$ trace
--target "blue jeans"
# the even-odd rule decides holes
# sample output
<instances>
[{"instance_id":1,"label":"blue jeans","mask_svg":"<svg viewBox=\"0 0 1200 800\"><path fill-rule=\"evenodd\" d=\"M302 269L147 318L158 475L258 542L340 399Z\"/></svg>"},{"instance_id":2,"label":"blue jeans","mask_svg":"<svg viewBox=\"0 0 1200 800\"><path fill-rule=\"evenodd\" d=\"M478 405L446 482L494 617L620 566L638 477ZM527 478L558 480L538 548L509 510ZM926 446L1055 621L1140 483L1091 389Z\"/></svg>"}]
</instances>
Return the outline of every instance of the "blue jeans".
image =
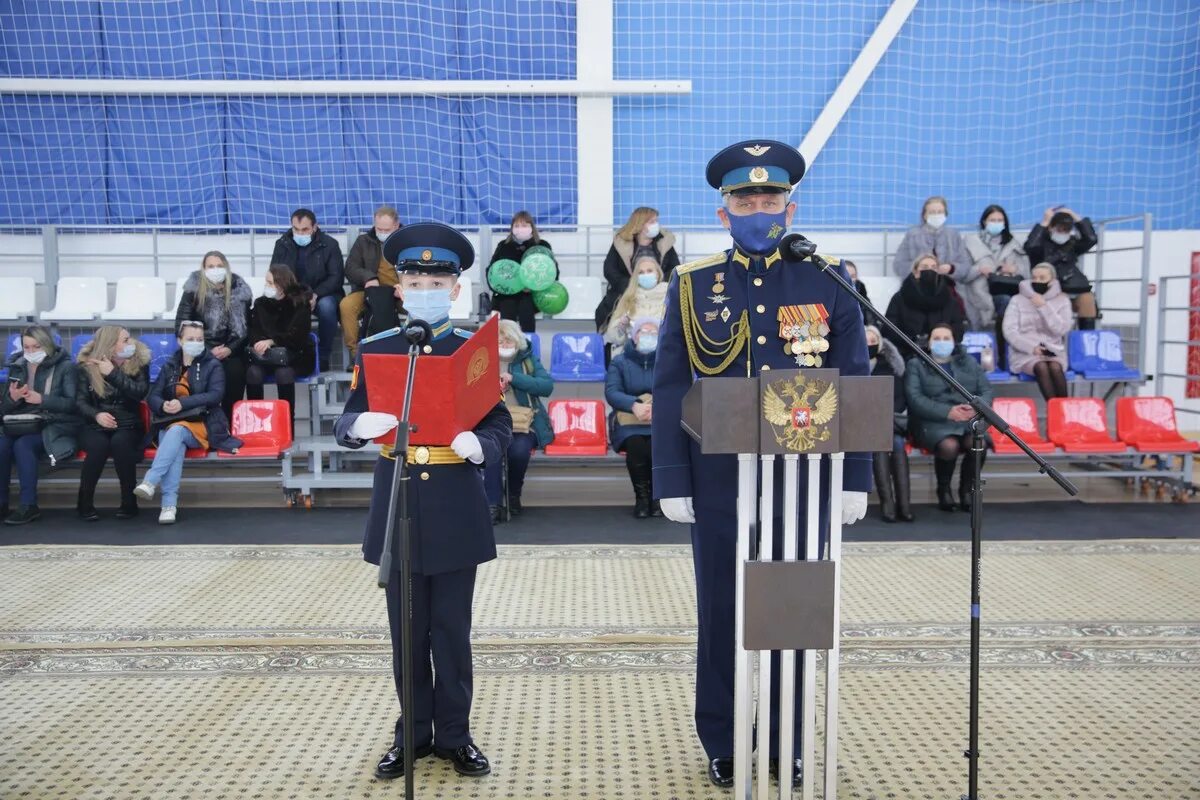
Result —
<instances>
[{"instance_id":1,"label":"blue jeans","mask_svg":"<svg viewBox=\"0 0 1200 800\"><path fill-rule=\"evenodd\" d=\"M318 297L315 310L318 321L319 360L327 362L330 360L339 324L339 307L340 297L333 295Z\"/></svg>"},{"instance_id":2,"label":"blue jeans","mask_svg":"<svg viewBox=\"0 0 1200 800\"><path fill-rule=\"evenodd\" d=\"M0 434L0 480L5 484L5 495L3 505L7 505L8 487L11 480L12 466L15 458L20 486L20 504L24 506L33 506L37 504L38 461L45 453L41 433L20 436L14 439Z\"/></svg>"},{"instance_id":3,"label":"blue jeans","mask_svg":"<svg viewBox=\"0 0 1200 800\"><path fill-rule=\"evenodd\" d=\"M174 425L159 434L157 450L150 468L143 481L160 487L162 492L162 507L177 506L178 493L186 450L200 446L199 442L189 429L182 425Z\"/></svg>"},{"instance_id":4,"label":"blue jeans","mask_svg":"<svg viewBox=\"0 0 1200 800\"><path fill-rule=\"evenodd\" d=\"M521 495L526 472L532 456L532 452L536 447L536 435L531 433L514 433L513 437L507 452L508 465L509 497L517 497ZM485 465L485 486L489 505L498 506L502 504L502 462L493 462Z\"/></svg>"}]
</instances>

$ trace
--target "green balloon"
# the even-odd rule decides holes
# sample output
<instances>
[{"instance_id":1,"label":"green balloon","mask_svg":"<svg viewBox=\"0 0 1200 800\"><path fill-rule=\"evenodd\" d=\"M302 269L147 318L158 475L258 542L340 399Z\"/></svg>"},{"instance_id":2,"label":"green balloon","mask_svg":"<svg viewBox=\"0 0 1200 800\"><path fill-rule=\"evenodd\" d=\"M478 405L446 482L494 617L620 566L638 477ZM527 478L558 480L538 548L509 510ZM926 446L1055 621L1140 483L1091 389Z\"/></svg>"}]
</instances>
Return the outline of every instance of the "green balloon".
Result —
<instances>
[{"instance_id":1,"label":"green balloon","mask_svg":"<svg viewBox=\"0 0 1200 800\"><path fill-rule=\"evenodd\" d=\"M516 261L509 259L499 259L488 268L487 278L494 291L501 294L519 294L526 288L521 278L521 266Z\"/></svg>"},{"instance_id":2,"label":"green balloon","mask_svg":"<svg viewBox=\"0 0 1200 800\"><path fill-rule=\"evenodd\" d=\"M549 288L556 281L557 265L551 256L541 253L531 254L526 254L520 265L520 278L525 287L535 292Z\"/></svg>"},{"instance_id":3,"label":"green balloon","mask_svg":"<svg viewBox=\"0 0 1200 800\"><path fill-rule=\"evenodd\" d=\"M549 287L533 293L535 305L543 314L554 315L561 313L568 305L569 295L565 286L560 282L555 281Z\"/></svg>"},{"instance_id":4,"label":"green balloon","mask_svg":"<svg viewBox=\"0 0 1200 800\"><path fill-rule=\"evenodd\" d=\"M532 255L544 255L553 258L553 253L551 249L544 245L535 245L528 248L522 256L522 261L529 258Z\"/></svg>"}]
</instances>

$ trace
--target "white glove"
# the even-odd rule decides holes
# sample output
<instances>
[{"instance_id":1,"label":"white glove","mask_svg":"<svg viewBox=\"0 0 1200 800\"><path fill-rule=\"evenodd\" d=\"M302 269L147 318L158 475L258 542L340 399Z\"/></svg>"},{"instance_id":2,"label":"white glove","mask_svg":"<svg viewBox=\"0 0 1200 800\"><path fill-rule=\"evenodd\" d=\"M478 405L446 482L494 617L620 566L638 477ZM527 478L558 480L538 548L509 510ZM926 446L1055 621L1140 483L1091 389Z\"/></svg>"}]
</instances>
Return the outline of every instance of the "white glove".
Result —
<instances>
[{"instance_id":1,"label":"white glove","mask_svg":"<svg viewBox=\"0 0 1200 800\"><path fill-rule=\"evenodd\" d=\"M392 414L368 411L360 413L349 428L348 435L353 438L361 440L370 440L381 436L391 431L397 427L399 422L398 418Z\"/></svg>"},{"instance_id":2,"label":"white glove","mask_svg":"<svg viewBox=\"0 0 1200 800\"><path fill-rule=\"evenodd\" d=\"M695 523L692 497L676 497L660 499L660 507L664 515L673 522L687 524Z\"/></svg>"},{"instance_id":3,"label":"white glove","mask_svg":"<svg viewBox=\"0 0 1200 800\"><path fill-rule=\"evenodd\" d=\"M482 445L476 434L471 431L464 431L457 435L453 440L450 445L454 452L465 460L478 464L483 463L484 457Z\"/></svg>"},{"instance_id":4,"label":"white glove","mask_svg":"<svg viewBox=\"0 0 1200 800\"><path fill-rule=\"evenodd\" d=\"M850 525L864 518L867 509L868 497L867 492L849 491L842 491L842 525Z\"/></svg>"}]
</instances>

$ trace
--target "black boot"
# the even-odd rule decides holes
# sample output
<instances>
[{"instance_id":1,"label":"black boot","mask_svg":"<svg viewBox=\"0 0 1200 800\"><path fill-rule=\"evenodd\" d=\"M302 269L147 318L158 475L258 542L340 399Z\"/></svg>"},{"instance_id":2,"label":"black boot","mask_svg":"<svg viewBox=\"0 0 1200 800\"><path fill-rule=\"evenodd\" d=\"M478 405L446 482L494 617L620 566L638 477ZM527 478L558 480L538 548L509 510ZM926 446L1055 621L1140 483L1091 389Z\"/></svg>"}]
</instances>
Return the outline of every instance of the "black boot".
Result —
<instances>
[{"instance_id":1,"label":"black boot","mask_svg":"<svg viewBox=\"0 0 1200 800\"><path fill-rule=\"evenodd\" d=\"M626 466L629 473L635 497L634 517L638 519L645 519L651 516L651 500L652 492L651 487L652 473L650 463L632 459L627 456Z\"/></svg>"},{"instance_id":2,"label":"black boot","mask_svg":"<svg viewBox=\"0 0 1200 800\"><path fill-rule=\"evenodd\" d=\"M913 522L915 518L911 510L910 472L908 454L901 450L891 454L891 460L895 485L896 509L896 515L902 522Z\"/></svg>"},{"instance_id":3,"label":"black boot","mask_svg":"<svg viewBox=\"0 0 1200 800\"><path fill-rule=\"evenodd\" d=\"M893 477L889 453L876 452L872 455L873 473L876 491L879 498L882 520L888 523L894 523L897 519L896 499L893 488Z\"/></svg>"},{"instance_id":4,"label":"black boot","mask_svg":"<svg viewBox=\"0 0 1200 800\"><path fill-rule=\"evenodd\" d=\"M934 458L934 464L937 488L936 489L938 506L941 511L952 511L957 508L951 487L951 482L955 465L955 460Z\"/></svg>"},{"instance_id":5,"label":"black boot","mask_svg":"<svg viewBox=\"0 0 1200 800\"><path fill-rule=\"evenodd\" d=\"M99 516L94 506L94 496L93 492L88 492L81 486L77 495L77 513L81 520L88 521L95 521L99 520Z\"/></svg>"},{"instance_id":6,"label":"black boot","mask_svg":"<svg viewBox=\"0 0 1200 800\"><path fill-rule=\"evenodd\" d=\"M1096 327L1096 318L1089 318L1079 317L1077 323L1077 328L1082 331L1085 330L1094 330Z\"/></svg>"},{"instance_id":7,"label":"black boot","mask_svg":"<svg viewBox=\"0 0 1200 800\"><path fill-rule=\"evenodd\" d=\"M959 510L970 513L972 506L972 497L977 485L977 474L974 453L968 449L964 456L961 469L959 491Z\"/></svg>"}]
</instances>

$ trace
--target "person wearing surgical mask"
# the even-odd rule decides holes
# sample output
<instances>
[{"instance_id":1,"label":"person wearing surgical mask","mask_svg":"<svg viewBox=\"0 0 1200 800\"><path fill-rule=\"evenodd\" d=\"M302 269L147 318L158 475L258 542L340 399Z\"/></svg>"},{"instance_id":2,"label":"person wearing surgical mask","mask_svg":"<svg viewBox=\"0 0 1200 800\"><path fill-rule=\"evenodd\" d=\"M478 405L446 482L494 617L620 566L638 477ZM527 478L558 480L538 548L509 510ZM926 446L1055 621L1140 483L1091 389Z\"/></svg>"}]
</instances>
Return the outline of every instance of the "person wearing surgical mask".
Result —
<instances>
[{"instance_id":1,"label":"person wearing surgical mask","mask_svg":"<svg viewBox=\"0 0 1200 800\"><path fill-rule=\"evenodd\" d=\"M997 326L1011 295L1002 293L1003 286L1029 275L1029 263L1021 243L1010 231L1007 213L1001 206L993 204L986 207L980 217L977 229L965 235L963 241L970 259L970 265L957 282L957 290L964 300L966 313L973 330L990 330ZM994 287L991 282L994 278L997 282Z\"/></svg>"},{"instance_id":2,"label":"person wearing surgical mask","mask_svg":"<svg viewBox=\"0 0 1200 800\"><path fill-rule=\"evenodd\" d=\"M865 325L865 332L871 375L891 377L893 386L893 441L891 450L873 453L873 473L876 492L880 501L881 518L888 523L894 523L898 520L911 523L915 518L911 510L910 467L905 445L907 430L907 406L904 390L905 363L896 347L881 335L879 328L873 325Z\"/></svg>"},{"instance_id":3,"label":"person wearing surgical mask","mask_svg":"<svg viewBox=\"0 0 1200 800\"><path fill-rule=\"evenodd\" d=\"M222 407L225 390L225 374L220 361L206 344L206 332L203 323L187 320L180 324L177 333L179 348L162 366L146 399L151 412L151 440L158 443L151 465L133 492L139 498L150 502L161 490L160 524L175 524L177 520L180 487L185 456L188 450L218 450L235 453L243 443L231 435L229 420Z\"/></svg>"},{"instance_id":4,"label":"person wearing surgical mask","mask_svg":"<svg viewBox=\"0 0 1200 800\"><path fill-rule=\"evenodd\" d=\"M225 376L223 406L226 416L231 418L233 404L244 397L247 364L246 349L251 306L254 299L252 290L244 279L232 271L229 260L220 251L209 251L202 259L201 269L191 274L186 280L175 317L176 330L186 321L197 322L203 325L206 345L223 369Z\"/></svg>"},{"instance_id":5,"label":"person wearing surgical mask","mask_svg":"<svg viewBox=\"0 0 1200 800\"><path fill-rule=\"evenodd\" d=\"M605 399L613 410L610 416L611 446L615 452L624 454L635 498L633 516L638 519L662 516L660 506L652 497L651 425L653 413L653 381L659 331L659 317L634 319L630 324L631 335L620 354L613 357L608 367L605 386Z\"/></svg>"},{"instance_id":6,"label":"person wearing surgical mask","mask_svg":"<svg viewBox=\"0 0 1200 800\"><path fill-rule=\"evenodd\" d=\"M1069 395L1065 371L1067 367L1067 353L1066 338L1074 323L1070 301L1062 291L1054 267L1048 263L1040 263L1033 268L1030 280L1021 282L1019 294L1013 298L1004 321L1005 336L1011 348L1009 371L1033 376L1044 398L1065 397Z\"/></svg>"},{"instance_id":7,"label":"person wearing surgical mask","mask_svg":"<svg viewBox=\"0 0 1200 800\"><path fill-rule=\"evenodd\" d=\"M965 330L965 317L949 278L939 271L937 258L929 253L917 255L910 267L910 272L890 301L885 316L894 323L909 337L919 343L934 324L947 323L959 338ZM886 334L905 359L915 355L904 342L889 331Z\"/></svg>"},{"instance_id":8,"label":"person wearing surgical mask","mask_svg":"<svg viewBox=\"0 0 1200 800\"><path fill-rule=\"evenodd\" d=\"M630 337L632 320L640 318L661 319L665 310L667 285L663 280L662 268L654 257L644 255L635 261L633 278L619 300L607 325L602 332L605 340L610 345L612 357L619 354L624 348Z\"/></svg>"},{"instance_id":9,"label":"person wearing surgical mask","mask_svg":"<svg viewBox=\"0 0 1200 800\"><path fill-rule=\"evenodd\" d=\"M603 272L608 285L607 291L595 311L596 330L602 333L608 329L610 322L614 319L616 306L631 284L636 281L634 274L636 264L645 256L654 259L661 269L660 281L667 283L680 260L674 247L676 236L661 225L657 209L647 207L638 207L631 213L626 223L617 231L604 261Z\"/></svg>"},{"instance_id":10,"label":"person wearing surgical mask","mask_svg":"<svg viewBox=\"0 0 1200 800\"><path fill-rule=\"evenodd\" d=\"M1032 264L1048 263L1055 269L1062 292L1070 298L1073 311L1078 315L1078 327L1082 330L1094 330L1099 313L1091 282L1083 272L1080 261L1082 255L1092 250L1099 242L1093 225L1089 218L1081 216L1063 205L1046 209L1040 222L1032 228L1025 242L1025 250Z\"/></svg>"},{"instance_id":11,"label":"person wearing surgical mask","mask_svg":"<svg viewBox=\"0 0 1200 800\"><path fill-rule=\"evenodd\" d=\"M538 246L553 250L550 243L542 237L532 214L526 210L519 210L512 216L508 232L497 245L488 264L489 268L495 262L506 259L520 263L529 248ZM498 313L502 319L515 320L523 331L531 333L536 331L536 317L538 310L531 292L526 290L513 294L499 292L489 281L489 288L492 293L492 310ZM560 276L556 266L555 280Z\"/></svg>"},{"instance_id":12,"label":"person wearing surgical mask","mask_svg":"<svg viewBox=\"0 0 1200 800\"><path fill-rule=\"evenodd\" d=\"M973 437L969 426L975 411L945 382L944 377L918 357L907 361L904 375L905 397L908 408L908 429L916 444L934 454L937 504L942 511L970 511L972 494L977 482L973 457L970 451ZM938 322L928 332L928 348L933 359L963 385L971 394L981 397L989 406L992 402L993 391L985 372L974 358L957 344L957 333L948 325ZM957 502L950 486L959 456L963 456Z\"/></svg>"},{"instance_id":13,"label":"person wearing surgical mask","mask_svg":"<svg viewBox=\"0 0 1200 800\"><path fill-rule=\"evenodd\" d=\"M294 429L296 393L295 386L297 378L310 376L316 368L315 346L312 340L309 307L310 289L297 281L287 265L272 265L265 277L263 293L256 299L251 313L247 351L246 393L248 399L256 400L264 398L264 385L268 377L273 377L279 399L287 402Z\"/></svg>"},{"instance_id":14,"label":"person wearing surgical mask","mask_svg":"<svg viewBox=\"0 0 1200 800\"><path fill-rule=\"evenodd\" d=\"M80 351L76 359L80 372L76 397L83 424L79 433L79 446L86 454L82 468L76 508L80 519L93 522L101 518L94 504L95 490L105 464L111 456L120 489L120 506L115 515L119 520L135 517L139 510L134 490L136 483L136 466L142 457L146 432L140 406L149 393L151 353L147 346L133 339L128 330L120 326L102 326Z\"/></svg>"},{"instance_id":15,"label":"person wearing surgical mask","mask_svg":"<svg viewBox=\"0 0 1200 800\"><path fill-rule=\"evenodd\" d=\"M319 228L315 212L307 208L299 208L293 211L290 219L291 225L276 241L270 263L287 265L294 273L298 282L308 286L312 292L311 307L318 321L319 365L322 372L329 372L339 320L339 304L344 295L343 284L345 280L344 260L339 241Z\"/></svg>"},{"instance_id":16,"label":"person wearing surgical mask","mask_svg":"<svg viewBox=\"0 0 1200 800\"><path fill-rule=\"evenodd\" d=\"M0 398L0 416L4 417L0 430L0 478L5 490L0 499L0 516L6 525L23 525L37 520L41 515L37 501L39 461L47 457L52 467L73 457L76 451L78 430L81 420L76 404L78 373L67 352L58 346L48 329L40 325L31 325L22 330L20 338L21 349L9 357L7 365L7 386ZM17 470L19 485L19 507L10 512L10 486L14 464Z\"/></svg>"},{"instance_id":17,"label":"person wearing surgical mask","mask_svg":"<svg viewBox=\"0 0 1200 800\"><path fill-rule=\"evenodd\" d=\"M544 402L554 390L554 381L533 349L531 341L515 320L504 319L499 322L499 351L501 390L512 420L513 436L507 450L506 462L495 461L485 464L485 480L489 505L494 525L503 521L504 498L504 470L507 469L507 508L510 515L519 515L523 512L522 495L526 473L534 449L543 449L554 440L554 434Z\"/></svg>"},{"instance_id":18,"label":"person wearing surgical mask","mask_svg":"<svg viewBox=\"0 0 1200 800\"><path fill-rule=\"evenodd\" d=\"M382 256L383 244L389 236L401 227L397 211L394 207L385 205L377 208L374 213L372 226L362 231L353 243L345 263L345 277L351 288L351 292L339 301L338 308L343 340L353 361L360 336L360 322L366 309L372 305L377 297L384 302L390 302L389 291L397 282L396 270Z\"/></svg>"},{"instance_id":19,"label":"person wearing surgical mask","mask_svg":"<svg viewBox=\"0 0 1200 800\"><path fill-rule=\"evenodd\" d=\"M900 277L906 277L914 259L921 254L933 254L937 261L937 269L940 274L948 276L951 281L960 281L970 268L970 259L959 232L947 225L948 207L946 199L940 196L933 196L926 199L922 207L920 224L912 227L907 231L896 252L893 261L893 272Z\"/></svg>"}]
</instances>

